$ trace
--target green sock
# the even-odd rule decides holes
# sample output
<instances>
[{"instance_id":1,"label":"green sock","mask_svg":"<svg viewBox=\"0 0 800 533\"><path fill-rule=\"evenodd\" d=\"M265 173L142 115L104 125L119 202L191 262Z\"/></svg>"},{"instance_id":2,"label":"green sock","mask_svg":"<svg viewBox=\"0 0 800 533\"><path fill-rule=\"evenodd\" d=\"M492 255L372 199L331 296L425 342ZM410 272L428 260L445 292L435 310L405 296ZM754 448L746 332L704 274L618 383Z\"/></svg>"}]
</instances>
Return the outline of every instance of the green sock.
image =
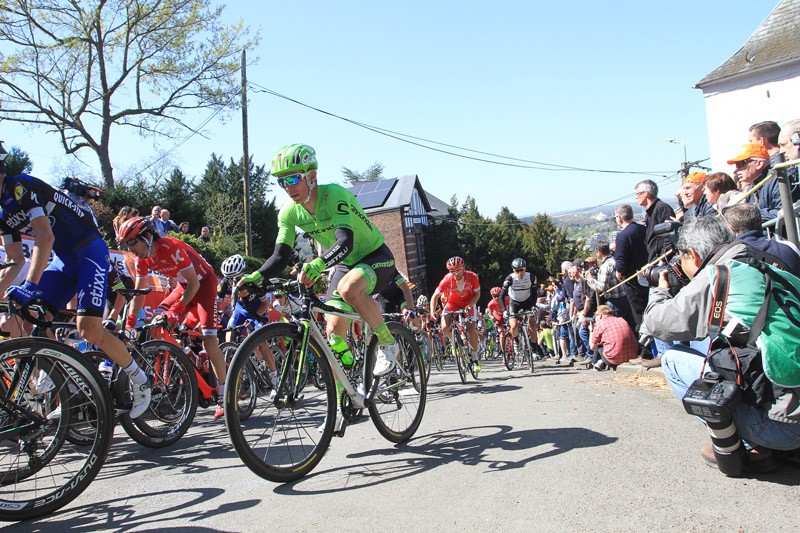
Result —
<instances>
[{"instance_id":1,"label":"green sock","mask_svg":"<svg viewBox=\"0 0 800 533\"><path fill-rule=\"evenodd\" d=\"M374 331L378 338L380 344L395 344L395 340L391 334L385 322L378 326Z\"/></svg>"}]
</instances>

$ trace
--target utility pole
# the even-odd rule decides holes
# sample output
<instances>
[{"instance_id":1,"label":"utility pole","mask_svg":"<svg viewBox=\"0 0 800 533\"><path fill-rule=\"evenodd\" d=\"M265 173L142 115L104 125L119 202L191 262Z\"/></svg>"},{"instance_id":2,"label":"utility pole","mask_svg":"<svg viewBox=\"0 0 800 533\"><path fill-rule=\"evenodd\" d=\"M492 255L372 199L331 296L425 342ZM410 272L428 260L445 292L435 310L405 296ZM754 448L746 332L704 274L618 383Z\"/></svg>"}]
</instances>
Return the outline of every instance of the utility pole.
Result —
<instances>
[{"instance_id":1,"label":"utility pole","mask_svg":"<svg viewBox=\"0 0 800 533\"><path fill-rule=\"evenodd\" d=\"M247 95L246 56L246 49L242 51L241 65L242 79L241 83L242 99L242 116L243 138L243 186L245 219L244 217L245 235L245 254L249 256L253 255L252 231L251 222L250 195L249 151L248 146Z\"/></svg>"}]
</instances>

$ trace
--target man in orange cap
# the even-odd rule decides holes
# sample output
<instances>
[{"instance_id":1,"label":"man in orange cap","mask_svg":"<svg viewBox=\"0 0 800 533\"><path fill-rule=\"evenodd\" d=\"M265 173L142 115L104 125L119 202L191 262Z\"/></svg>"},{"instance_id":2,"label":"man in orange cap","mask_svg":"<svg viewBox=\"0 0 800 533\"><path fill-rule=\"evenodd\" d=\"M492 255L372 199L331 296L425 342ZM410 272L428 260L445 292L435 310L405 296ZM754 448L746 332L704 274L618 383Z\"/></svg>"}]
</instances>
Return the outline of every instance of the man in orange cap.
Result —
<instances>
[{"instance_id":1,"label":"man in orange cap","mask_svg":"<svg viewBox=\"0 0 800 533\"><path fill-rule=\"evenodd\" d=\"M704 195L704 183L707 176L705 172L693 172L684 178L681 188L681 195L684 207L684 223L696 218L716 213L712 205L708 203Z\"/></svg>"},{"instance_id":2,"label":"man in orange cap","mask_svg":"<svg viewBox=\"0 0 800 533\"><path fill-rule=\"evenodd\" d=\"M767 150L762 144L749 143L744 145L741 153L726 162L730 165L735 165L736 170L734 174L742 191L747 192L766 178L769 172L769 164L770 156ZM782 206L777 180L771 179L754 194L747 197L746 202L755 203L759 206L763 222L776 217Z\"/></svg>"}]
</instances>

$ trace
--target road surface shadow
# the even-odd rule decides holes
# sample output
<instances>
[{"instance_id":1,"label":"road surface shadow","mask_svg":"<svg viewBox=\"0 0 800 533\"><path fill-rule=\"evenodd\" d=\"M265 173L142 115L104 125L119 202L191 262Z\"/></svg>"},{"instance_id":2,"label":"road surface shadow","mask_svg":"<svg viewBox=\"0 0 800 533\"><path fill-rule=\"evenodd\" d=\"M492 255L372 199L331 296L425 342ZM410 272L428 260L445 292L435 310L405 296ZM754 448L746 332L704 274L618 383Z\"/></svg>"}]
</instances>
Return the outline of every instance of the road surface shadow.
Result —
<instances>
[{"instance_id":1,"label":"road surface shadow","mask_svg":"<svg viewBox=\"0 0 800 533\"><path fill-rule=\"evenodd\" d=\"M220 530L203 527L200 523L210 517L218 517L228 513L252 508L263 503L263 500L246 500L214 506L213 500L225 493L224 489L207 487L201 488L156 491L135 495L126 495L122 497L80 506L72 506L37 520L26 521L5 527L4 531L29 533L33 531L58 531L89 532L104 530L121 532L135 530L149 530L163 532L181 532L202 533ZM179 527L169 527L162 524L166 514L170 521L180 521L186 524ZM154 502L159 505L155 508L151 507ZM80 502L80 495L76 501Z\"/></svg>"},{"instance_id":2,"label":"road surface shadow","mask_svg":"<svg viewBox=\"0 0 800 533\"><path fill-rule=\"evenodd\" d=\"M274 491L281 494L314 494L356 489L378 485L414 475L453 463L482 467L484 473L525 467L530 462L549 458L576 449L609 445L617 441L617 437L610 437L588 429L572 427L549 429L514 430L510 425L472 427L420 436L406 443L394 447L349 454L347 458L362 461L331 469L319 469L307 477L293 483L277 486ZM346 484L341 482L341 477L347 477Z\"/></svg>"}]
</instances>

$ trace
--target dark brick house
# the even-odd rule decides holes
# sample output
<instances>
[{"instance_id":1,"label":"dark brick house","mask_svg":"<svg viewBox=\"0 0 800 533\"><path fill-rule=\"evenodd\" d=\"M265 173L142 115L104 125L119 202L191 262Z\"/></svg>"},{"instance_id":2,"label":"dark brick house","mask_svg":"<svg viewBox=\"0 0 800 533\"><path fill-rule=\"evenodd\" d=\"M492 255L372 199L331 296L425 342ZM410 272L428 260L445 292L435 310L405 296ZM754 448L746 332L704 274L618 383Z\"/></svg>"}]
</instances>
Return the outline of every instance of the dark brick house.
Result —
<instances>
[{"instance_id":1,"label":"dark brick house","mask_svg":"<svg viewBox=\"0 0 800 533\"><path fill-rule=\"evenodd\" d=\"M370 219L383 234L387 245L394 255L398 269L414 285L420 289L414 290L415 296L422 293L427 281L427 270L424 240L424 229L430 222L429 214L434 210L432 202L438 207L443 202L428 195L423 189L417 175L407 175L402 177L385 179L375 182L363 182L352 185L349 189L356 197Z\"/></svg>"}]
</instances>

